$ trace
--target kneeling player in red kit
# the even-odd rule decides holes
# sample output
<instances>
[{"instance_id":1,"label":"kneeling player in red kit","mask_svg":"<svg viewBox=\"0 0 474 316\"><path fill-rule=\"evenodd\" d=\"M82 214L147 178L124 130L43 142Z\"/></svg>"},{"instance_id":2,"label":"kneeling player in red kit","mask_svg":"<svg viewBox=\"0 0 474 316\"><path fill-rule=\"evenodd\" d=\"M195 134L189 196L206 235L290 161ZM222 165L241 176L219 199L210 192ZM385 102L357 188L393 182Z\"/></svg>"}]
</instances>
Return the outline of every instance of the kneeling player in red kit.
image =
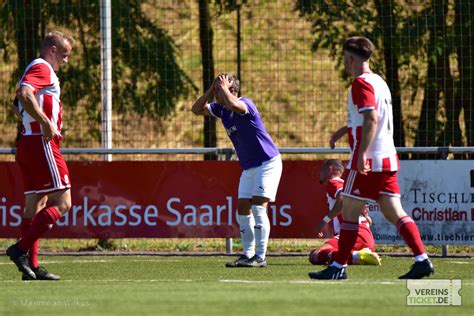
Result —
<instances>
[{"instance_id":1,"label":"kneeling player in red kit","mask_svg":"<svg viewBox=\"0 0 474 316\"><path fill-rule=\"evenodd\" d=\"M324 162L320 172L320 183L326 185L326 193L328 204L330 211L316 227L316 231L322 236L321 230L327 225L332 224L333 231L335 236L327 240L321 248L312 250L309 255L309 261L315 265L322 265L327 264L332 261L333 256L337 253L338 249L339 234L341 225L343 225L341 213L342 213L342 195L340 194L343 190L344 182L341 178L344 171L344 165L339 159L331 159ZM365 208L359 218L359 225L358 236L349 258L348 264L371 265L381 265L380 257L375 252L375 242L370 227L372 221Z\"/></svg>"}]
</instances>

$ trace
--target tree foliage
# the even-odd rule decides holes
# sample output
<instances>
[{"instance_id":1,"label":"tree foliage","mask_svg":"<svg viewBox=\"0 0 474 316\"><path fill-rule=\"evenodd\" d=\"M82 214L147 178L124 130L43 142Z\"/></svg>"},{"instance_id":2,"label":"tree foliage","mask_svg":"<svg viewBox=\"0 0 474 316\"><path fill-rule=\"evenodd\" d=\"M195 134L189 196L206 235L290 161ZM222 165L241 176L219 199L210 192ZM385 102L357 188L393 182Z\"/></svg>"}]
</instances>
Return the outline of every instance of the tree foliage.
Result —
<instances>
[{"instance_id":1,"label":"tree foliage","mask_svg":"<svg viewBox=\"0 0 474 316\"><path fill-rule=\"evenodd\" d=\"M199 10L199 26L200 34L201 56L202 67L203 91L204 92L211 86L215 77L214 64L213 49L214 33L211 22L211 2L208 0L198 0ZM211 116L204 116L203 135L204 147L215 147L217 143L216 130L216 119ZM246 0L215 0L214 5L218 15L220 15L226 12L231 12L237 10L241 6L246 3ZM216 159L216 156L212 154L206 154L204 159L209 160ZM237 42L240 39L236 38Z\"/></svg>"},{"instance_id":2,"label":"tree foliage","mask_svg":"<svg viewBox=\"0 0 474 316\"><path fill-rule=\"evenodd\" d=\"M389 0L377 0L372 3L358 0L346 1L318 0L296 0L295 8L302 16L312 23L313 50L328 49L332 58L336 60L338 69L342 69L341 45L346 37L354 35L366 36L371 39L378 48L379 53L372 58L372 68L385 76L392 93L394 104L395 143L399 146L403 146L405 141L402 110L401 90L406 89L411 95L403 101L405 106L411 107L419 90L424 90L418 125L414 132L415 146L463 146L460 124L460 105L455 103L455 93L461 83L451 76L450 59L454 52L455 45L450 46L455 35L452 24L448 24L453 9L449 3L436 1L419 3L417 5ZM454 24L457 29L470 25L466 18L459 24ZM462 1L455 0L455 13L460 9ZM459 72L464 73L465 63L458 63ZM471 16L458 13L455 16ZM462 36L469 36L467 31ZM472 121L471 117L465 121Z\"/></svg>"},{"instance_id":3,"label":"tree foliage","mask_svg":"<svg viewBox=\"0 0 474 316\"><path fill-rule=\"evenodd\" d=\"M0 45L5 48L3 57L6 62L12 60L13 50L17 49L17 58L18 65L11 80L11 87L15 85L28 63L39 54L39 42L48 30L55 29L65 30L75 38L76 42L69 64L60 74L63 90L69 92L62 95L62 100L68 107L85 106L89 117L93 122L100 121L100 38L99 1L63 0L8 0L3 2L1 26L5 31L0 39ZM174 111L177 100L182 96L186 96L192 89L196 89L191 80L180 67L177 61L180 52L173 39L163 28L147 16L142 7L142 1L136 0L129 1L119 0L113 1L112 14L113 104L116 113L132 112L160 120L165 118Z\"/></svg>"}]
</instances>

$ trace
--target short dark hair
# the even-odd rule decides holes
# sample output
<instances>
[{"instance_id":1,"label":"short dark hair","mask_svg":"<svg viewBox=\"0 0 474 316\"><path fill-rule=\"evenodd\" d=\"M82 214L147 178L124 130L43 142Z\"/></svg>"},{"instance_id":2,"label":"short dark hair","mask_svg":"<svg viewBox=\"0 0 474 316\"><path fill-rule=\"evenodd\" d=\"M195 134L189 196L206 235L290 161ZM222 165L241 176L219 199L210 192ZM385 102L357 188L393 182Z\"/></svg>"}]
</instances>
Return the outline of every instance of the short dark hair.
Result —
<instances>
[{"instance_id":1,"label":"short dark hair","mask_svg":"<svg viewBox=\"0 0 474 316\"><path fill-rule=\"evenodd\" d=\"M365 60L367 60L371 57L373 52L375 48L374 44L366 37L355 36L348 38L344 42L343 47L344 51L352 53Z\"/></svg>"},{"instance_id":2,"label":"short dark hair","mask_svg":"<svg viewBox=\"0 0 474 316\"><path fill-rule=\"evenodd\" d=\"M328 168L331 166L333 166L333 168L342 174L343 173L345 168L344 165L341 160L337 159L329 159L324 162L322 168Z\"/></svg>"}]
</instances>

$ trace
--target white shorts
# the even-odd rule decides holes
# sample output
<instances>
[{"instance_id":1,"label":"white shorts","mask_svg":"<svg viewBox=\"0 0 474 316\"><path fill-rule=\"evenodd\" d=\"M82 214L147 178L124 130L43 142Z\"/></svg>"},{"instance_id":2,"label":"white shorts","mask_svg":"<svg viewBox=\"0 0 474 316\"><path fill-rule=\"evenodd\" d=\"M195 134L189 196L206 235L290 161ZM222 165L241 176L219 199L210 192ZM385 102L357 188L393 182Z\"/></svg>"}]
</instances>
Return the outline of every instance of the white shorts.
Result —
<instances>
[{"instance_id":1,"label":"white shorts","mask_svg":"<svg viewBox=\"0 0 474 316\"><path fill-rule=\"evenodd\" d=\"M241 174L238 191L238 198L246 199L250 199L254 196L265 197L271 200L269 201L274 203L277 192L282 172L282 163L281 156L279 155L270 160L266 161L260 166L244 170Z\"/></svg>"}]
</instances>

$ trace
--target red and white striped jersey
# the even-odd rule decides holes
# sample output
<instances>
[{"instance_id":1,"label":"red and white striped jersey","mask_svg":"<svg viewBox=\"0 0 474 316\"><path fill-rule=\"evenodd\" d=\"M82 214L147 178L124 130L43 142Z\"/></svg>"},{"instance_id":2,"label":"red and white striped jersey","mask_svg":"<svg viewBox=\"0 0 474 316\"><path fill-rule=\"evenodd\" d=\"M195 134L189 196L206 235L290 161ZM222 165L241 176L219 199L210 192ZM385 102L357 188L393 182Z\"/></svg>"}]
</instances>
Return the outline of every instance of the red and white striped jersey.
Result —
<instances>
[{"instance_id":1,"label":"red and white striped jersey","mask_svg":"<svg viewBox=\"0 0 474 316\"><path fill-rule=\"evenodd\" d=\"M339 177L334 177L336 178L329 179L326 186L326 190L327 202L330 210L333 208L337 199L337 195L343 190L344 182L344 180Z\"/></svg>"},{"instance_id":2,"label":"red and white striped jersey","mask_svg":"<svg viewBox=\"0 0 474 316\"><path fill-rule=\"evenodd\" d=\"M353 81L348 98L348 136L351 149L350 159L347 168L357 170L358 152L362 137L363 112L367 110L376 110L378 119L377 127L375 136L366 153L367 159L373 172L380 172L395 171L399 170L399 162L393 138L393 121L391 93L385 81L378 75L371 73L363 73Z\"/></svg>"},{"instance_id":3,"label":"red and white striped jersey","mask_svg":"<svg viewBox=\"0 0 474 316\"><path fill-rule=\"evenodd\" d=\"M57 130L60 134L62 126L62 104L60 100L60 84L58 78L50 64L42 58L37 58L28 65L19 83L19 87L24 86L30 87L35 95L40 108L57 128ZM23 109L20 101L19 104L19 110L22 116L22 135L39 135L43 134L41 125Z\"/></svg>"},{"instance_id":4,"label":"red and white striped jersey","mask_svg":"<svg viewBox=\"0 0 474 316\"><path fill-rule=\"evenodd\" d=\"M339 177L336 177L328 180L326 187L326 192L327 202L330 210L332 210L336 202L338 194L342 192L344 184L344 180ZM332 219L333 230L335 235L338 235L340 232L340 225L342 222L342 213Z\"/></svg>"}]
</instances>

